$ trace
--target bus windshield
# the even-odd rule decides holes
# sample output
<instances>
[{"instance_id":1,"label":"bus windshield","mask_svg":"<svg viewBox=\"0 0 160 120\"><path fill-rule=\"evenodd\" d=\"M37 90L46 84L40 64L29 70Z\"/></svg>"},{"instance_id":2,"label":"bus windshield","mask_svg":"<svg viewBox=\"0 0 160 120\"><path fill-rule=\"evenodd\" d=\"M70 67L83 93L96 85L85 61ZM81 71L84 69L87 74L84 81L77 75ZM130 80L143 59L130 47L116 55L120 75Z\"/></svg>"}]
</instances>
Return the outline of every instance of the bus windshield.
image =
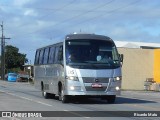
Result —
<instances>
[{"instance_id":1,"label":"bus windshield","mask_svg":"<svg viewBox=\"0 0 160 120\"><path fill-rule=\"evenodd\" d=\"M100 40L87 40L81 39L83 40L67 40L66 43L66 65L67 65L74 68L85 69L112 69L120 67L120 63L118 53L115 45L112 41Z\"/></svg>"}]
</instances>

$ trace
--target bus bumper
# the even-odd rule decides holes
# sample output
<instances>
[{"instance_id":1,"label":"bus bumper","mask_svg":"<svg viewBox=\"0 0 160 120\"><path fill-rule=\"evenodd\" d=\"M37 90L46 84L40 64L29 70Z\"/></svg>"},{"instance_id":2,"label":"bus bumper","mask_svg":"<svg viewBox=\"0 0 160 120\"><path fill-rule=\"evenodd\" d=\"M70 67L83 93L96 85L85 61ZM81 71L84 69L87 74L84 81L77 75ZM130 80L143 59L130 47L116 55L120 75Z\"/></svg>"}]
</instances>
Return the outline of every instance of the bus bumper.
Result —
<instances>
[{"instance_id":1,"label":"bus bumper","mask_svg":"<svg viewBox=\"0 0 160 120\"><path fill-rule=\"evenodd\" d=\"M72 85L71 88L73 90L67 90L65 91L65 95L69 95L74 96L81 95L94 96L98 96L113 95L120 95L121 93L121 91L119 87L116 87L111 89L107 89L104 91L85 91L87 90L83 91L85 90L81 89L80 85L79 87L76 86L76 91L75 89ZM79 89L78 91L77 89L78 87Z\"/></svg>"},{"instance_id":2,"label":"bus bumper","mask_svg":"<svg viewBox=\"0 0 160 120\"><path fill-rule=\"evenodd\" d=\"M70 82L70 83L68 82L67 86L64 88L66 88L64 92L65 95L70 95L74 96L81 95L98 96L113 95L120 95L121 91L121 81L112 82L108 83L104 83L96 84L96 85L92 83L83 83L77 82L73 81L75 82Z\"/></svg>"}]
</instances>

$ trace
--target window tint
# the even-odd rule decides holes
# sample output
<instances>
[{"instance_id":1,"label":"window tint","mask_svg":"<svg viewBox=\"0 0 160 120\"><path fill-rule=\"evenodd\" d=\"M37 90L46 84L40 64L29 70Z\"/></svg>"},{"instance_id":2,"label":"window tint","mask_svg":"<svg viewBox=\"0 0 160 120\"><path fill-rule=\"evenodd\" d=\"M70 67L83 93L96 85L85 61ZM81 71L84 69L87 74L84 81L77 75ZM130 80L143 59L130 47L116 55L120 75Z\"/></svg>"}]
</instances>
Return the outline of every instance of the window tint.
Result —
<instances>
[{"instance_id":1,"label":"window tint","mask_svg":"<svg viewBox=\"0 0 160 120\"><path fill-rule=\"evenodd\" d=\"M58 52L58 59L59 63L61 61L63 61L63 48L64 47L60 46Z\"/></svg>"},{"instance_id":2,"label":"window tint","mask_svg":"<svg viewBox=\"0 0 160 120\"><path fill-rule=\"evenodd\" d=\"M88 67L92 69L112 69L120 67L120 65L118 53L115 44L114 45L113 41L97 40L88 40L82 39L84 40L67 40L66 43L66 63L67 65L71 65L72 67L76 65L83 65L81 66L87 69L87 67ZM92 64L96 64L92 66L87 66L88 64L88 63Z\"/></svg>"},{"instance_id":3,"label":"window tint","mask_svg":"<svg viewBox=\"0 0 160 120\"><path fill-rule=\"evenodd\" d=\"M51 63L49 64L54 63L55 51L55 47L53 45L50 49L49 56L48 64L49 63Z\"/></svg>"},{"instance_id":4,"label":"window tint","mask_svg":"<svg viewBox=\"0 0 160 120\"><path fill-rule=\"evenodd\" d=\"M58 61L58 56L59 46L56 46L55 54L55 58L54 62L57 63Z\"/></svg>"},{"instance_id":5,"label":"window tint","mask_svg":"<svg viewBox=\"0 0 160 120\"><path fill-rule=\"evenodd\" d=\"M39 64L42 64L43 63L43 59L44 49L41 49L40 52L39 60Z\"/></svg>"},{"instance_id":6,"label":"window tint","mask_svg":"<svg viewBox=\"0 0 160 120\"><path fill-rule=\"evenodd\" d=\"M43 64L47 64L48 62L49 49L49 48L50 47L46 48L45 47L44 56Z\"/></svg>"},{"instance_id":7,"label":"window tint","mask_svg":"<svg viewBox=\"0 0 160 120\"><path fill-rule=\"evenodd\" d=\"M63 47L61 46L57 46L56 48L55 59L55 63L59 63L59 62L63 61Z\"/></svg>"},{"instance_id":8,"label":"window tint","mask_svg":"<svg viewBox=\"0 0 160 120\"><path fill-rule=\"evenodd\" d=\"M39 55L40 51L38 50L36 51L35 60L35 64L38 64L39 60Z\"/></svg>"}]
</instances>

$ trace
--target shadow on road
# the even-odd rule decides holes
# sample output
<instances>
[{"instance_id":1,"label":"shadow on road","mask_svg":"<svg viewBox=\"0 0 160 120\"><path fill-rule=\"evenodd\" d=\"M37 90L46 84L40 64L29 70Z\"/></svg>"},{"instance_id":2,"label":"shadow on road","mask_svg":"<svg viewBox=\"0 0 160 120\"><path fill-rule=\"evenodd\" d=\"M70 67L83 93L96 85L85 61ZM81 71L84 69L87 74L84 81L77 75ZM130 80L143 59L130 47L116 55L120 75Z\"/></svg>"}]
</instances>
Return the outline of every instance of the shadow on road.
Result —
<instances>
[{"instance_id":1,"label":"shadow on road","mask_svg":"<svg viewBox=\"0 0 160 120\"><path fill-rule=\"evenodd\" d=\"M121 97L117 97L116 104L136 104L134 103L139 104L140 104L144 103L142 104L147 103L157 103L157 102L149 100L143 100L136 98L127 98Z\"/></svg>"},{"instance_id":2,"label":"shadow on road","mask_svg":"<svg viewBox=\"0 0 160 120\"><path fill-rule=\"evenodd\" d=\"M69 102L69 103L74 104L111 104L106 101L108 100L102 100L99 98L72 98ZM131 98L117 97L115 103L112 104L137 104L152 103L158 103L156 102L147 100L143 100L139 99ZM57 96L55 99L54 97L54 100L58 100Z\"/></svg>"}]
</instances>

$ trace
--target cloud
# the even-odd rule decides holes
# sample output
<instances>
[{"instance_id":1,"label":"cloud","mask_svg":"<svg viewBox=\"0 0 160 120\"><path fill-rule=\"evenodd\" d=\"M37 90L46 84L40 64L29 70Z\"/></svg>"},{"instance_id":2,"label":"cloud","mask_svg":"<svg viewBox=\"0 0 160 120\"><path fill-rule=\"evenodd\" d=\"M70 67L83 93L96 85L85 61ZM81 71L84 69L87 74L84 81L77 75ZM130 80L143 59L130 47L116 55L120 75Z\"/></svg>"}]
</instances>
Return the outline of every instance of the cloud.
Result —
<instances>
[{"instance_id":1,"label":"cloud","mask_svg":"<svg viewBox=\"0 0 160 120\"><path fill-rule=\"evenodd\" d=\"M160 14L160 8L159 10L160 2L157 0L136 0L110 0L106 1L102 0L56 0L15 0L11 1L0 1L0 20L4 22L4 33L6 37L9 37L13 38L6 43L19 47L22 52L27 53L27 57L33 61L34 57L34 51L38 48L55 42L64 39L66 34L75 32L80 31L90 33L94 33L106 35L116 40L132 41L155 42L159 42L160 36L160 22L159 18Z\"/></svg>"},{"instance_id":2,"label":"cloud","mask_svg":"<svg viewBox=\"0 0 160 120\"><path fill-rule=\"evenodd\" d=\"M13 0L13 5L17 6L21 6L21 7L29 3L35 1L33 0Z\"/></svg>"},{"instance_id":3,"label":"cloud","mask_svg":"<svg viewBox=\"0 0 160 120\"><path fill-rule=\"evenodd\" d=\"M26 10L24 13L25 16L37 16L37 13L33 10Z\"/></svg>"}]
</instances>

